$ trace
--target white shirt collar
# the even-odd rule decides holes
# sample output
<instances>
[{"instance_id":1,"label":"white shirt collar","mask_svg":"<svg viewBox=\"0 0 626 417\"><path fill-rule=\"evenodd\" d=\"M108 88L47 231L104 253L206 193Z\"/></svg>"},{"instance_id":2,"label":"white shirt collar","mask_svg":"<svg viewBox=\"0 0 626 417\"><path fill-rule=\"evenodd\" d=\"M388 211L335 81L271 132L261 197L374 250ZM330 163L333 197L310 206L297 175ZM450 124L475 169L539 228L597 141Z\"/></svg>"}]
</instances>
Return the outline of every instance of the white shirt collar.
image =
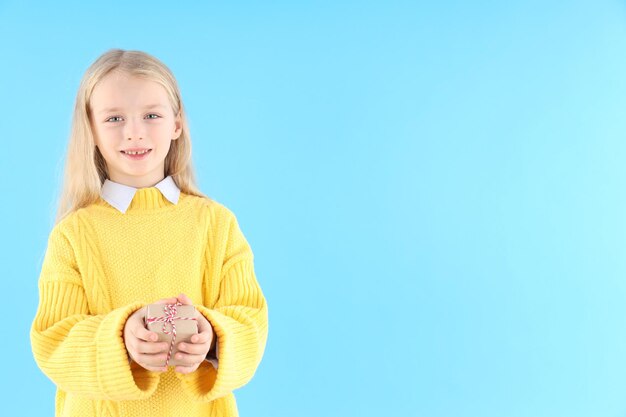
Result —
<instances>
[{"instance_id":1,"label":"white shirt collar","mask_svg":"<svg viewBox=\"0 0 626 417\"><path fill-rule=\"evenodd\" d=\"M106 179L101 188L101 197L111 205L124 214L132 201L137 188L122 184ZM180 194L180 190L171 176L166 176L165 178L154 186L159 189L165 198L174 204L177 204Z\"/></svg>"}]
</instances>

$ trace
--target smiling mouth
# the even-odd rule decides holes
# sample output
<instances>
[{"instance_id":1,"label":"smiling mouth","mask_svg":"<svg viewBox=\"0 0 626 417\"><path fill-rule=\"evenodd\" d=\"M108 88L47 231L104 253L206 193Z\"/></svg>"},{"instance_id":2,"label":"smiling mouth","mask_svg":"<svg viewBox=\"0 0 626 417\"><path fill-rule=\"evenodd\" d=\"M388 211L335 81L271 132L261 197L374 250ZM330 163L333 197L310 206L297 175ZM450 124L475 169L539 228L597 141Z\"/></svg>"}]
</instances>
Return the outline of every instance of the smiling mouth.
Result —
<instances>
[{"instance_id":1,"label":"smiling mouth","mask_svg":"<svg viewBox=\"0 0 626 417\"><path fill-rule=\"evenodd\" d=\"M152 149L150 149L146 151L141 153L128 153L124 151L120 151L123 155L132 160L140 160L144 159L151 153Z\"/></svg>"},{"instance_id":2,"label":"smiling mouth","mask_svg":"<svg viewBox=\"0 0 626 417\"><path fill-rule=\"evenodd\" d=\"M123 150L119 152L129 155L140 155L149 153L152 149L146 149L148 150L136 151L125 151Z\"/></svg>"}]
</instances>

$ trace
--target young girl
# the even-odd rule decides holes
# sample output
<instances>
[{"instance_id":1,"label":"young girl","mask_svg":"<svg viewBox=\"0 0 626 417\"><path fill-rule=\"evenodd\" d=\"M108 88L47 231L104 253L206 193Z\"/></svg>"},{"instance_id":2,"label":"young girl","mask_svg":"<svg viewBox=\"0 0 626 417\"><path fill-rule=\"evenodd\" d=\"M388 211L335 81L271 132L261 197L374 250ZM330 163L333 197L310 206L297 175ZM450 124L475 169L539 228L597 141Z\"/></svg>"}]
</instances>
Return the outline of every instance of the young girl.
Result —
<instances>
[{"instance_id":1,"label":"young girl","mask_svg":"<svg viewBox=\"0 0 626 417\"><path fill-rule=\"evenodd\" d=\"M39 304L30 332L34 358L44 374L57 385L55 401L56 416L238 416L233 391L251 380L264 354L268 329L268 313L265 299L255 275L252 252L232 210L197 191L191 160L191 144L184 107L176 80L165 64L143 52L112 49L100 56L87 70L78 89L67 156L64 183L56 222L51 231L39 279ZM144 327L145 305L154 303L194 305L198 312L197 320L199 332L188 342L176 343L178 366L167 366L170 343L156 341L157 335Z\"/></svg>"}]
</instances>

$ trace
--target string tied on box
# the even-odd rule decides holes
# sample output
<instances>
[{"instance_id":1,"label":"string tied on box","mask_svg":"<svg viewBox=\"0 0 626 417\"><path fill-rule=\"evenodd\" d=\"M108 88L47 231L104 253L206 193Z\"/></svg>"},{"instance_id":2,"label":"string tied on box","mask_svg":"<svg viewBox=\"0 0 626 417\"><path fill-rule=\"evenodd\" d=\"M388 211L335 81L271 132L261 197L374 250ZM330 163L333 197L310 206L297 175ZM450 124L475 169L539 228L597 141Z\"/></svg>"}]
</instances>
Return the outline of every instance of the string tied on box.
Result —
<instances>
[{"instance_id":1,"label":"string tied on box","mask_svg":"<svg viewBox=\"0 0 626 417\"><path fill-rule=\"evenodd\" d=\"M165 334L172 334L172 338L170 346L166 360L165 367L169 366L169 362L175 341L176 337L176 327L175 320L198 320L194 317L177 317L177 307L183 305L182 303L178 302L174 304L164 304L163 310L165 315L161 317L146 317L146 324L154 322L163 322L163 326L162 331ZM171 327L171 332L167 330L167 324L169 323Z\"/></svg>"}]
</instances>

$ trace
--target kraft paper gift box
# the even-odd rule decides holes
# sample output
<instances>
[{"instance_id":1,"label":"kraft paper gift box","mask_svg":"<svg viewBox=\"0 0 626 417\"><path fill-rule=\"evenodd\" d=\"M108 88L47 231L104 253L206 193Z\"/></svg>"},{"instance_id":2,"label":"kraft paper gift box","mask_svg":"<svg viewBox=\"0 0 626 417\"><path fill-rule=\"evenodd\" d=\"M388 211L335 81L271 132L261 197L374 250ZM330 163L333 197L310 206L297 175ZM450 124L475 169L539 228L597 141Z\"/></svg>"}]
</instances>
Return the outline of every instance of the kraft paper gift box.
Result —
<instances>
[{"instance_id":1,"label":"kraft paper gift box","mask_svg":"<svg viewBox=\"0 0 626 417\"><path fill-rule=\"evenodd\" d=\"M158 342L167 342L171 347L171 354L169 358L169 363L166 359L167 366L183 365L174 357L177 351L177 345L181 342L190 342L193 335L198 333L197 320L197 316L199 313L193 305L159 304L148 304L145 319L146 328L158 335ZM175 340L173 346L171 344L173 337L173 327L175 327L176 333Z\"/></svg>"}]
</instances>

